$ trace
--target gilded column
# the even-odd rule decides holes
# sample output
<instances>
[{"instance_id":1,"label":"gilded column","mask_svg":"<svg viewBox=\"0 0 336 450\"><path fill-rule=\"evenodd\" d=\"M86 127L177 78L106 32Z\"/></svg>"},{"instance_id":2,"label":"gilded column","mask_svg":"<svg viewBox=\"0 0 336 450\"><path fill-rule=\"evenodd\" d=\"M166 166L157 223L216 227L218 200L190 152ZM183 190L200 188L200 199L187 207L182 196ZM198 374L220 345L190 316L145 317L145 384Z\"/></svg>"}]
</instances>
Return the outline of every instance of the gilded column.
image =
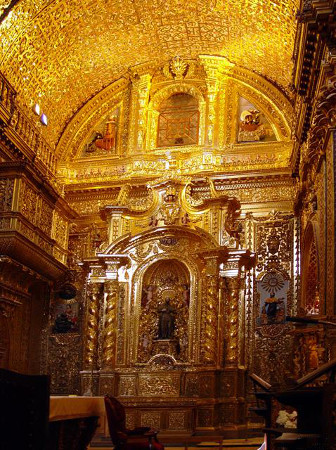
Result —
<instances>
[{"instance_id":1,"label":"gilded column","mask_svg":"<svg viewBox=\"0 0 336 450\"><path fill-rule=\"evenodd\" d=\"M101 283L90 283L88 286L88 300L87 323L87 333L86 340L85 359L85 363L86 369L93 370L97 368L98 348L99 319L99 309L101 290Z\"/></svg>"},{"instance_id":2,"label":"gilded column","mask_svg":"<svg viewBox=\"0 0 336 450\"><path fill-rule=\"evenodd\" d=\"M147 118L148 104L149 94L151 83L151 76L148 74L141 76L138 85L138 92L139 110L137 132L137 152L143 152L145 149L146 138Z\"/></svg>"},{"instance_id":3,"label":"gilded column","mask_svg":"<svg viewBox=\"0 0 336 450\"><path fill-rule=\"evenodd\" d=\"M225 341L225 296L226 286L224 277L219 277L219 300L218 305L219 303L218 314L218 337L217 352L218 358L217 356L218 363L222 368L225 362L225 358L223 342Z\"/></svg>"},{"instance_id":4,"label":"gilded column","mask_svg":"<svg viewBox=\"0 0 336 450\"><path fill-rule=\"evenodd\" d=\"M226 278L227 292L227 335L226 360L230 365L234 365L238 364L239 354L238 342L239 340L239 307L238 309L239 303L240 279L238 275L238 277Z\"/></svg>"},{"instance_id":5,"label":"gilded column","mask_svg":"<svg viewBox=\"0 0 336 450\"><path fill-rule=\"evenodd\" d=\"M106 294L105 303L105 316L103 337L102 362L102 368L105 369L111 368L112 369L115 365L116 341L117 320L117 316L119 284L117 279L105 281L104 288Z\"/></svg>"},{"instance_id":6,"label":"gilded column","mask_svg":"<svg viewBox=\"0 0 336 450\"><path fill-rule=\"evenodd\" d=\"M106 270L106 278L104 285L105 306L104 311L102 338L102 352L101 363L102 367L100 371L99 384L99 394L102 395L108 394L117 395L116 390L116 378L114 373L114 369L116 364L117 344L118 337L117 333L118 325L118 314L119 292L118 270L121 265L126 263L128 259L124 256L105 258Z\"/></svg>"},{"instance_id":7,"label":"gilded column","mask_svg":"<svg viewBox=\"0 0 336 450\"><path fill-rule=\"evenodd\" d=\"M203 328L202 337L202 345L201 352L204 363L209 364L216 364L217 360L217 340L218 314L219 292L218 256L210 256L205 258L206 263L205 274L205 294L202 315Z\"/></svg>"}]
</instances>

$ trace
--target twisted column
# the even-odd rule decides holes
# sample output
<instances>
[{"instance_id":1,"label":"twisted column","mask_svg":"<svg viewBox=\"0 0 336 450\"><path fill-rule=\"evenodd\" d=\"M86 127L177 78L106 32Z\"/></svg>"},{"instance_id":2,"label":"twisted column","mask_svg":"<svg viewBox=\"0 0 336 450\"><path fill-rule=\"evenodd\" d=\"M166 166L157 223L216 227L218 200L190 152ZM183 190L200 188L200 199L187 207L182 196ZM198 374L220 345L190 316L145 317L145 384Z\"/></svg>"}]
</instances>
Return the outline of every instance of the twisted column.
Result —
<instances>
[{"instance_id":1,"label":"twisted column","mask_svg":"<svg viewBox=\"0 0 336 450\"><path fill-rule=\"evenodd\" d=\"M206 275L205 280L205 297L203 305L203 314L202 314L204 326L202 336L202 340L203 344L202 349L202 353L203 361L207 364L215 364L217 359L218 321L219 286L218 271L218 264L217 257L206 258L206 267L205 271Z\"/></svg>"},{"instance_id":2,"label":"twisted column","mask_svg":"<svg viewBox=\"0 0 336 450\"><path fill-rule=\"evenodd\" d=\"M88 287L88 300L87 323L87 329L85 358L85 362L86 368L91 370L95 369L97 364L98 348L99 317L99 308L101 289L101 283L90 283Z\"/></svg>"},{"instance_id":3,"label":"twisted column","mask_svg":"<svg viewBox=\"0 0 336 450\"><path fill-rule=\"evenodd\" d=\"M239 276L232 278L226 278L227 290L227 294L228 298L227 305L228 320L227 325L227 336L228 342L226 359L228 363L233 364L238 364L238 348L239 332L238 313L240 282Z\"/></svg>"},{"instance_id":4,"label":"twisted column","mask_svg":"<svg viewBox=\"0 0 336 450\"><path fill-rule=\"evenodd\" d=\"M119 284L117 279L105 281L104 289L106 294L105 305L105 316L103 336L102 363L103 369L108 368L113 368L115 363L116 343L117 317L117 313L119 294Z\"/></svg>"}]
</instances>

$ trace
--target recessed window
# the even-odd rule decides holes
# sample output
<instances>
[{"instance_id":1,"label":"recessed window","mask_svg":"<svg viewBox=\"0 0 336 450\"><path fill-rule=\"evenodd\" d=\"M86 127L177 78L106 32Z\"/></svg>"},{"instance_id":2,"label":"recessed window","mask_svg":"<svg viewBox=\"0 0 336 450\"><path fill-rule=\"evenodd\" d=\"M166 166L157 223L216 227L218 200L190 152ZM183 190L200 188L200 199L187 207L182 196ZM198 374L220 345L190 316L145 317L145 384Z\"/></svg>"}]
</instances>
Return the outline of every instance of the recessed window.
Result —
<instances>
[{"instance_id":1,"label":"recessed window","mask_svg":"<svg viewBox=\"0 0 336 450\"><path fill-rule=\"evenodd\" d=\"M199 117L198 102L196 98L188 94L182 93L176 93L160 104L159 113L157 146L159 147L180 146L198 144Z\"/></svg>"},{"instance_id":2,"label":"recessed window","mask_svg":"<svg viewBox=\"0 0 336 450\"><path fill-rule=\"evenodd\" d=\"M40 118L41 123L46 126L48 125L48 121L47 116L43 113Z\"/></svg>"},{"instance_id":3,"label":"recessed window","mask_svg":"<svg viewBox=\"0 0 336 450\"><path fill-rule=\"evenodd\" d=\"M40 108L39 104L35 104L33 108L34 113L39 116L41 111L40 112Z\"/></svg>"}]
</instances>

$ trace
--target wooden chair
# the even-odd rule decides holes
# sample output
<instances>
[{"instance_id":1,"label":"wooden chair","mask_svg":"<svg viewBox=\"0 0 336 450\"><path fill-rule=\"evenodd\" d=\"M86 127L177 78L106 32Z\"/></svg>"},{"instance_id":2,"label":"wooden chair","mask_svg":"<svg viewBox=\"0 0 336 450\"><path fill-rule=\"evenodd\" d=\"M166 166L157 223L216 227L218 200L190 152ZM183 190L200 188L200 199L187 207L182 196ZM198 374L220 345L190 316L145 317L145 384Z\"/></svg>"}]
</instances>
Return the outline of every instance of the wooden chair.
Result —
<instances>
[{"instance_id":1,"label":"wooden chair","mask_svg":"<svg viewBox=\"0 0 336 450\"><path fill-rule=\"evenodd\" d=\"M157 440L157 431L152 430L148 427L140 427L130 430L126 428L126 416L124 407L116 398L106 395L105 398L105 404L106 412L111 439L115 447L115 450L135 450L139 449L143 450L147 449L160 450L164 449L163 445Z\"/></svg>"},{"instance_id":2,"label":"wooden chair","mask_svg":"<svg viewBox=\"0 0 336 450\"><path fill-rule=\"evenodd\" d=\"M49 377L45 375L34 376L21 374L4 369L0 369L0 403L1 407L0 418L0 450L18 449L23 450L45 450L47 447L48 429L49 411Z\"/></svg>"}]
</instances>

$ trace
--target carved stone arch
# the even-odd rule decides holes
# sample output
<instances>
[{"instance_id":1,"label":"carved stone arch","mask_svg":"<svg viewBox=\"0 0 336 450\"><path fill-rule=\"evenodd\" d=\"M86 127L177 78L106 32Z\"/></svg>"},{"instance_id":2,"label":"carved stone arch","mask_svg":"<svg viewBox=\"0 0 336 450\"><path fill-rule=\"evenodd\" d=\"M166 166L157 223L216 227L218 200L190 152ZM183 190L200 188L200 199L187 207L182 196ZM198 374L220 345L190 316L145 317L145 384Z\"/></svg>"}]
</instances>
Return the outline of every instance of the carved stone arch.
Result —
<instances>
[{"instance_id":1,"label":"carved stone arch","mask_svg":"<svg viewBox=\"0 0 336 450\"><path fill-rule=\"evenodd\" d=\"M314 315L323 313L324 305L322 306L319 292L320 288L319 257L316 225L311 221L307 224L303 238L302 253L302 275L301 298L301 312L308 315Z\"/></svg>"},{"instance_id":2,"label":"carved stone arch","mask_svg":"<svg viewBox=\"0 0 336 450\"><path fill-rule=\"evenodd\" d=\"M173 226L162 226L151 229L137 235L133 236L129 233L121 237L108 246L104 252L98 255L101 257L113 255L115 254L128 256L135 248L141 244L149 244L154 242L163 238L173 238L177 236L181 238L197 240L204 250L209 250L217 249L218 244L215 238L208 232L200 228L194 229L175 225Z\"/></svg>"},{"instance_id":3,"label":"carved stone arch","mask_svg":"<svg viewBox=\"0 0 336 450\"><path fill-rule=\"evenodd\" d=\"M156 141L158 125L159 111L159 105L170 97L176 94L187 94L195 98L198 102L199 118L198 145L202 145L204 142L204 134L206 114L206 101L200 89L194 85L184 82L180 82L176 83L173 83L157 91L153 96L148 106L147 138L146 149L152 149L156 148Z\"/></svg>"},{"instance_id":4,"label":"carved stone arch","mask_svg":"<svg viewBox=\"0 0 336 450\"><path fill-rule=\"evenodd\" d=\"M149 108L157 109L162 101L166 100L168 98L172 95L178 93L186 93L196 98L200 102L198 103L204 102L205 104L205 99L200 89L194 85L184 82L180 82L178 83L174 83L159 90L154 94L149 104Z\"/></svg>"}]
</instances>

